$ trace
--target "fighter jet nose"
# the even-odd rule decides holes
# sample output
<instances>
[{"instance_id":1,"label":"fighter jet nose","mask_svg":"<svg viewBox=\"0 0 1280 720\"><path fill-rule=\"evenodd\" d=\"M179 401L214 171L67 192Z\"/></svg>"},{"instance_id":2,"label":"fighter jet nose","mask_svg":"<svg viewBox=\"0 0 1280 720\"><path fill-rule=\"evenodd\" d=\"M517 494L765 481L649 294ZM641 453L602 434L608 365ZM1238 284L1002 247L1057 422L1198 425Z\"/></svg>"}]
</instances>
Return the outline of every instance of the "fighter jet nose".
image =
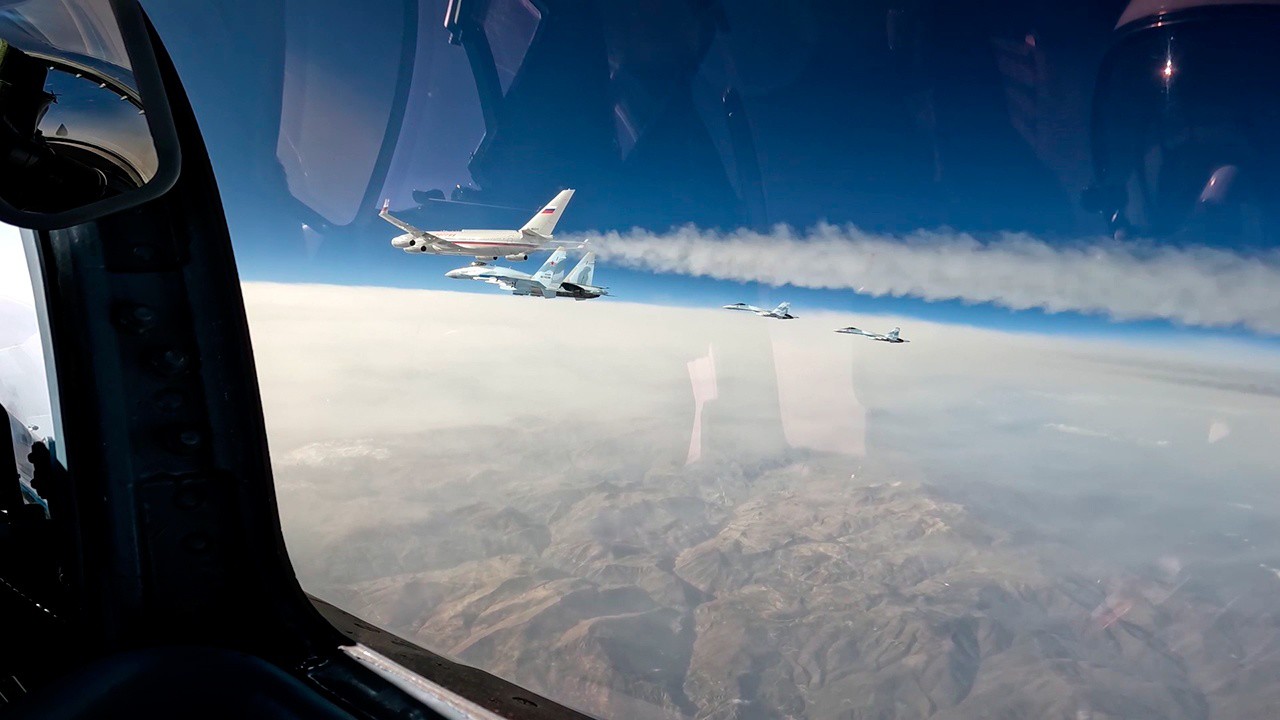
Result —
<instances>
[{"instance_id":1,"label":"fighter jet nose","mask_svg":"<svg viewBox=\"0 0 1280 720\"><path fill-rule=\"evenodd\" d=\"M445 273L445 278L451 278L456 279L461 277L461 272L458 270L452 270Z\"/></svg>"}]
</instances>

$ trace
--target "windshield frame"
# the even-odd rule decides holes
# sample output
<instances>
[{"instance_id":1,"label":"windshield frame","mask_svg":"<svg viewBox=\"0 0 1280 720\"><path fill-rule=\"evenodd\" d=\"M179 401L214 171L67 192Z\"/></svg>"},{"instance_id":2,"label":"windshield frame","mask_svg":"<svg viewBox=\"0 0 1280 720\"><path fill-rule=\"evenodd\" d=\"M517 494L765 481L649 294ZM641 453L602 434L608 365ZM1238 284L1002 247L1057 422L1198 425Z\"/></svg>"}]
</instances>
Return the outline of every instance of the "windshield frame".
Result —
<instances>
[{"instance_id":1,"label":"windshield frame","mask_svg":"<svg viewBox=\"0 0 1280 720\"><path fill-rule=\"evenodd\" d=\"M167 193L177 181L181 164L181 151L168 100L153 48L160 47L153 28L138 4L132 0L108 0L132 67L132 75L137 84L136 92L124 93L131 103L143 103L146 109L145 117L157 158L156 173L141 187L78 207L53 213L31 212L17 209L0 198L0 220L19 227L37 230L55 230L80 224L151 201ZM59 58L57 63L76 68L76 63ZM118 78L103 77L104 81L127 85ZM85 67L96 76L102 76L102 69Z\"/></svg>"}]
</instances>

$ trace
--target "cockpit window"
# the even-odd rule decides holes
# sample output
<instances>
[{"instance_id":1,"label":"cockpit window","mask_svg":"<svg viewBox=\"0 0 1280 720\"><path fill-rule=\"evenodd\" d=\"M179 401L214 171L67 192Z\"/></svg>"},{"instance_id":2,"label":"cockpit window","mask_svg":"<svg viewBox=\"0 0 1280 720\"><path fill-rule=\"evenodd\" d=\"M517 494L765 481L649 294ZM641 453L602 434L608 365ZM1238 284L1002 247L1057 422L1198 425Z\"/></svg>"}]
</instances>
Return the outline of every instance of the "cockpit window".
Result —
<instances>
[{"instance_id":1,"label":"cockpit window","mask_svg":"<svg viewBox=\"0 0 1280 720\"><path fill-rule=\"evenodd\" d=\"M504 94L507 90L522 64L535 33L542 14L530 0L496 0L488 3L482 26L489 46L494 55L494 62Z\"/></svg>"},{"instance_id":2,"label":"cockpit window","mask_svg":"<svg viewBox=\"0 0 1280 720\"><path fill-rule=\"evenodd\" d=\"M216 170L242 276L286 542L305 589L423 646L600 717L1266 717L1278 703L1280 542L1273 429L1280 424L1280 272L1275 147L1280 119L1270 81L1280 3L829 1L379 0L275 9L253 2L147 6L190 94Z\"/></svg>"},{"instance_id":3,"label":"cockpit window","mask_svg":"<svg viewBox=\"0 0 1280 720\"><path fill-rule=\"evenodd\" d=\"M23 157L30 163L44 151L59 159L41 161L73 163L89 176L88 189L73 189L70 184L52 190L42 183L23 188L0 182L7 202L21 208L46 210L95 199L94 194L110 194L140 187L157 175L159 162L150 126L110 2L104 0L82 3L68 3L55 0L25 0L0 8L0 71L4 76L2 91L4 96L3 131L14 158ZM35 197L53 192L64 197ZM90 197L76 197L82 191Z\"/></svg>"},{"instance_id":4,"label":"cockpit window","mask_svg":"<svg viewBox=\"0 0 1280 720\"><path fill-rule=\"evenodd\" d=\"M14 227L0 225L0 406L4 411L18 477L4 479L0 498L20 497L20 506L6 502L0 503L0 520L14 537L20 537L19 507L28 507L42 514L48 511L48 499L42 494L32 453L37 444L52 449L56 440L48 374L45 361L44 344L48 339L37 316L37 300L20 231Z\"/></svg>"},{"instance_id":5,"label":"cockpit window","mask_svg":"<svg viewBox=\"0 0 1280 720\"><path fill-rule=\"evenodd\" d=\"M312 22L314 16L333 16L332 3L316 2L285 2L280 122L276 153L292 194L332 223L348 224L368 197L368 184L379 163L388 126L398 126L403 108L403 94L410 68L401 67L412 55L416 15L409 3L373 2L357 13L343 13L343 23Z\"/></svg>"},{"instance_id":6,"label":"cockpit window","mask_svg":"<svg viewBox=\"0 0 1280 720\"><path fill-rule=\"evenodd\" d=\"M41 0L23 0L19 2L8 3L0 13L5 29L5 38L31 52L54 57L64 57L124 79L131 75L131 64L109 0L88 0L84 2L69 2Z\"/></svg>"},{"instance_id":7,"label":"cockpit window","mask_svg":"<svg viewBox=\"0 0 1280 720\"><path fill-rule=\"evenodd\" d=\"M1265 73L1278 62L1276 56L1256 51L1257 43L1280 21L1272 10L1244 7L1215 17L1151 27L1136 23L1106 56L1095 101L1096 163L1099 175L1105 179L1126 232L1203 242L1227 240L1268 245L1276 232L1277 181L1273 170L1277 149L1271 130L1280 119L1280 102L1249 79L1256 73Z\"/></svg>"}]
</instances>

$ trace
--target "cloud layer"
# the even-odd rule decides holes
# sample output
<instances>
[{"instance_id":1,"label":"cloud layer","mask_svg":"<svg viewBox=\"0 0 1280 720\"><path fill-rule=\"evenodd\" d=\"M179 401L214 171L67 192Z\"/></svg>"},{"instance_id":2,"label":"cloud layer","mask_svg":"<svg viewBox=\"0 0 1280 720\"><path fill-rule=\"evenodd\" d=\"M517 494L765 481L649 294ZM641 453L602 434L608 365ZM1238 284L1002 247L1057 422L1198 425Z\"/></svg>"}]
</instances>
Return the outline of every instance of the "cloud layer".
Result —
<instances>
[{"instance_id":1,"label":"cloud layer","mask_svg":"<svg viewBox=\"0 0 1280 720\"><path fill-rule=\"evenodd\" d=\"M702 457L775 458L791 451L821 451L856 458L875 453L900 453L922 472L1053 486L1153 482L1169 492L1171 477L1233 477L1249 487L1259 476L1272 476L1275 418L1275 354L1224 339L1172 346L1015 333L912 320L909 345L891 346L831 331L849 323L884 329L900 319L810 310L794 321L781 322L715 309L672 309L617 301L574 303L491 295L398 289L249 283L244 286L274 457L293 468L310 468L362 458L377 461L380 448L410 433L426 433L464 469L480 458L505 458L514 473L526 462L557 462L568 453L619 461L614 443L635 435L637 465L685 466L696 403L689 362L713 354L717 398L705 404ZM561 437L534 459L515 449L532 428ZM1207 431L1213 421L1231 424L1208 452Z\"/></svg>"},{"instance_id":2,"label":"cloud layer","mask_svg":"<svg viewBox=\"0 0 1280 720\"><path fill-rule=\"evenodd\" d=\"M1275 354L1226 339L1180 348L1122 337L1080 339L910 321L910 345L893 346L831 331L855 317L817 310L783 323L713 308L670 308L608 300L580 303L441 291L249 283L244 285L288 551L305 588L409 639L604 717L708 717L749 706L762 716L829 717L849 712L846 698L865 698L883 714L962 717L997 714L1050 715L1065 696L1097 708L1117 698L1162 717L1259 717L1276 704L1272 684L1203 678L1275 676L1274 575L1258 563L1279 555L1274 450L1279 417ZM699 458L686 463L699 400ZM1063 656L1087 669L1064 686ZM1048 654L1037 640L1046 626L1057 628ZM1184 714L1171 700L1208 696ZM865 327L887 327L893 318L859 316ZM1243 658L1222 666L1221 646ZM957 709L944 713L922 688ZM1214 443L1214 422L1231 425ZM691 379L690 362L707 364Z\"/></svg>"},{"instance_id":3,"label":"cloud layer","mask_svg":"<svg viewBox=\"0 0 1280 720\"><path fill-rule=\"evenodd\" d=\"M609 232L599 240L599 255L612 263L638 269L720 279L823 289L847 289L873 296L914 297L932 301L954 300L994 304L1016 310L1070 311L1103 314L1117 320L1164 319L1188 325L1211 327L1242 326L1261 333L1280 333L1280 255L1273 253L1250 256L1206 247L1179 248L1103 240L1056 246L1024 234L1007 234L987 243L963 233L922 231L903 238L870 234L851 227L820 225L803 234L780 225L768 233L745 231L723 234L688 227L660 235L640 230L622 234Z\"/></svg>"}]
</instances>

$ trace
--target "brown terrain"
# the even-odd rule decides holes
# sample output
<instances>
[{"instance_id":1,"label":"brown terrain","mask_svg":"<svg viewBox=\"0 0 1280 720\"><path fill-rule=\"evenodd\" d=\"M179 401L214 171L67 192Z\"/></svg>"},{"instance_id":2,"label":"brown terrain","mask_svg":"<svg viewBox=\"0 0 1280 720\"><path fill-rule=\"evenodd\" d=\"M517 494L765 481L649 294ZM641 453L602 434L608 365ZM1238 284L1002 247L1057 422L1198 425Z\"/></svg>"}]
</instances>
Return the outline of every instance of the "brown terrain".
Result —
<instances>
[{"instance_id":1,"label":"brown terrain","mask_svg":"<svg viewBox=\"0 0 1280 720\"><path fill-rule=\"evenodd\" d=\"M646 457L637 434L605 439L586 447L530 431L508 443L513 452L477 456L441 450L462 442L442 434L387 439L310 464L281 464L278 479L291 551L307 589L432 650L488 670L597 716L623 718L1260 718L1280 705L1280 605L1274 602L1278 574L1265 561L1270 523L1259 523L1252 540L1190 526L1183 515L1107 501L930 477L898 457L854 459L793 451L721 452L688 467ZM1184 544L1158 554L1135 546L1171 527ZM325 519L307 513L319 505L331 509Z\"/></svg>"}]
</instances>

